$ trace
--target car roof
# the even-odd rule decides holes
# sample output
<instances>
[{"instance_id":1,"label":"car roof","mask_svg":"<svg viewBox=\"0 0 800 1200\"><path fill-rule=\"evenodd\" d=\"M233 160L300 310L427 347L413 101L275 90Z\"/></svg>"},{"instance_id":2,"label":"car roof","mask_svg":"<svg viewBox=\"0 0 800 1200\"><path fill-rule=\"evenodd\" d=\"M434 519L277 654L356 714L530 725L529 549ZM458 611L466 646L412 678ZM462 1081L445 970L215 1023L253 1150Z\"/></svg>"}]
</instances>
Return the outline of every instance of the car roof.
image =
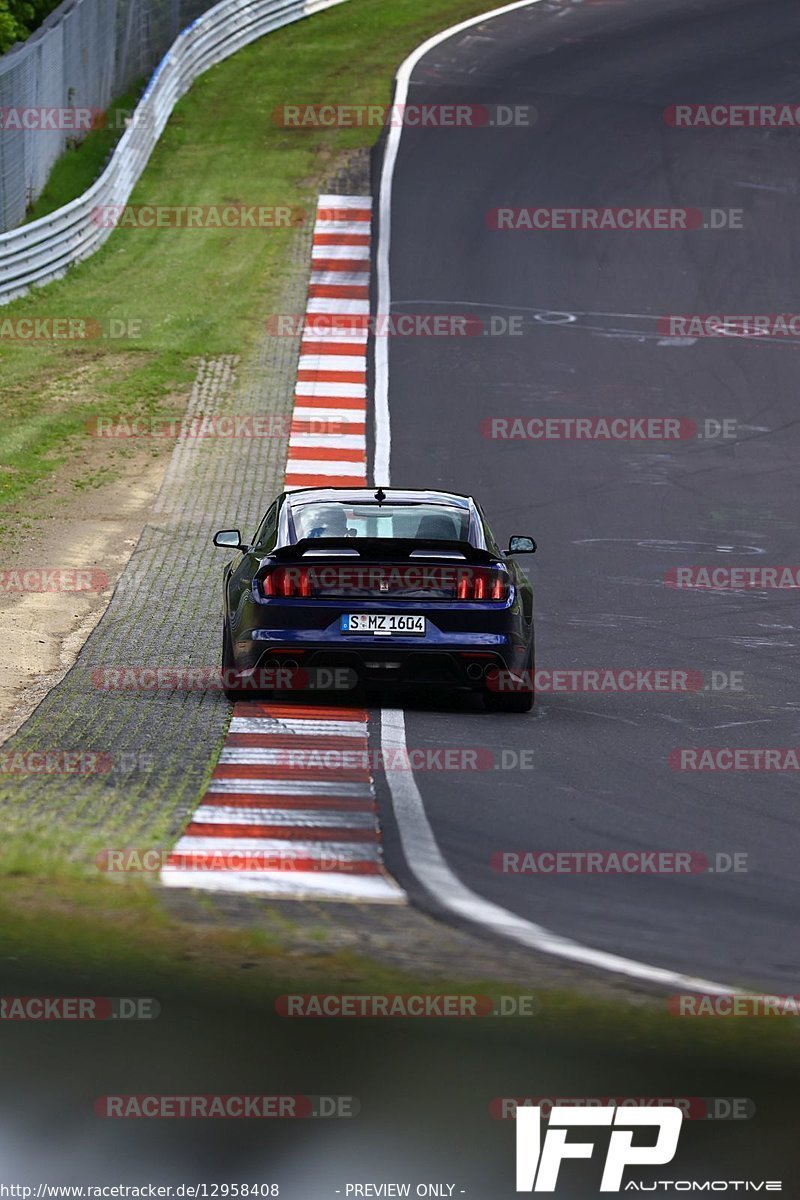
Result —
<instances>
[{"instance_id":1,"label":"car roof","mask_svg":"<svg viewBox=\"0 0 800 1200\"><path fill-rule=\"evenodd\" d=\"M374 488L332 487L296 489L286 494L288 503L293 507L307 503L331 503L376 502L378 491ZM440 505L468 509L473 508L474 502L471 497L465 495L434 490L382 488L382 500L389 503Z\"/></svg>"}]
</instances>

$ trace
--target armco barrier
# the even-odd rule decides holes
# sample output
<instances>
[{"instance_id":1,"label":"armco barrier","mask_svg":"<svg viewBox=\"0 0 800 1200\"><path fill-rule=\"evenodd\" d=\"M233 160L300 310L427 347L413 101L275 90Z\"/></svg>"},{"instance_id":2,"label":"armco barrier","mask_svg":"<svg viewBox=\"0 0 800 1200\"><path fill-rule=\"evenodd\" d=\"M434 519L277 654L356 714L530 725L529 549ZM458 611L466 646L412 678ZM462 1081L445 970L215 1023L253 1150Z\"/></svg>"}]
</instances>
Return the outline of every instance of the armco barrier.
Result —
<instances>
[{"instance_id":1,"label":"armco barrier","mask_svg":"<svg viewBox=\"0 0 800 1200\"><path fill-rule=\"evenodd\" d=\"M270 31L344 1L342 0L224 0L188 26L176 39L154 73L143 96L102 175L82 196L41 219L0 235L0 305L23 294L33 287L61 277L70 266L94 253L114 230L96 219L96 210L105 206L125 206L178 100L204 71Z\"/></svg>"}]
</instances>

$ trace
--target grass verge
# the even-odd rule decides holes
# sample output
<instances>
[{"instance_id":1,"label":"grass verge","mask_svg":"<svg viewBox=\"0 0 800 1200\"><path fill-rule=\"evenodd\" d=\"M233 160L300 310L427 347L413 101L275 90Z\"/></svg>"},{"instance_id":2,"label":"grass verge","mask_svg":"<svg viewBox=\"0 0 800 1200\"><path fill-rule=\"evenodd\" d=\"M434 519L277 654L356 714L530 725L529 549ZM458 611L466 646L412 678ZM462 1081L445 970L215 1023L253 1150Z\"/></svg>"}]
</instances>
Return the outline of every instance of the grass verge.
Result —
<instances>
[{"instance_id":1,"label":"grass verge","mask_svg":"<svg viewBox=\"0 0 800 1200\"><path fill-rule=\"evenodd\" d=\"M117 229L103 248L60 280L0 309L0 505L14 503L58 466L68 471L71 455L88 435L86 422L94 416L175 416L185 402L198 357L223 353L248 354L278 293L293 230L161 229ZM284 129L272 115L281 105L294 102L381 103L390 100L394 70L405 55L427 35L486 7L485 0L352 0L269 35L202 76L178 105L131 199L133 205L297 205L312 213L316 195L346 152L374 142L378 129ZM102 337L28 341L13 337L16 318L52 319L62 317L99 321ZM56 170L50 195L63 199L88 185L105 150L97 142Z\"/></svg>"},{"instance_id":2,"label":"grass verge","mask_svg":"<svg viewBox=\"0 0 800 1200\"><path fill-rule=\"evenodd\" d=\"M292 921L284 906L271 928L226 928L214 923L185 925L166 914L157 894L143 882L115 886L102 881L51 878L26 878L0 898L0 952L4 988L9 994L44 986L73 987L65 994L128 995L142 993L179 1004L193 998L218 1010L242 1008L274 1016L276 997L289 993L406 994L535 996L535 1017L509 1017L500 1023L511 1037L566 1040L574 1047L606 1045L624 1058L644 1052L693 1063L695 1068L750 1072L794 1079L800 1050L795 1019L679 1019L666 1013L663 999L640 997L633 1003L612 1002L560 989L510 986L498 980L471 978L468 969L457 979L413 975L345 950L328 950L321 938L319 954L306 950L301 956L292 947ZM477 1028L488 1022L474 1019Z\"/></svg>"}]
</instances>

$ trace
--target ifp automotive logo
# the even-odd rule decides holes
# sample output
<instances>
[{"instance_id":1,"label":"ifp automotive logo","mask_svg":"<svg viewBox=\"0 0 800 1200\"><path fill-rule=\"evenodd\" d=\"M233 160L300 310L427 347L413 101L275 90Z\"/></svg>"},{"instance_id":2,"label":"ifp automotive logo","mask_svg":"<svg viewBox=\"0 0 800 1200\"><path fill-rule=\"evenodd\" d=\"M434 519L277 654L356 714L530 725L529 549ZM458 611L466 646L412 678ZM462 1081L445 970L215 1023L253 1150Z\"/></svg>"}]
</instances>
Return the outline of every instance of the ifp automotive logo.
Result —
<instances>
[{"instance_id":1,"label":"ifp automotive logo","mask_svg":"<svg viewBox=\"0 0 800 1200\"><path fill-rule=\"evenodd\" d=\"M627 1166L652 1166L670 1163L676 1154L683 1116L682 1110L676 1106L666 1106L651 1110L606 1106L587 1109L556 1105L551 1108L546 1135L542 1138L541 1110L537 1107L518 1108L516 1115L516 1191L555 1192L561 1162L566 1159L587 1159L593 1156L594 1142L567 1142L567 1131L574 1127L612 1126L600 1187L600 1192L619 1192L622 1188L623 1174ZM658 1130L655 1144L633 1146L634 1131L648 1125Z\"/></svg>"}]
</instances>

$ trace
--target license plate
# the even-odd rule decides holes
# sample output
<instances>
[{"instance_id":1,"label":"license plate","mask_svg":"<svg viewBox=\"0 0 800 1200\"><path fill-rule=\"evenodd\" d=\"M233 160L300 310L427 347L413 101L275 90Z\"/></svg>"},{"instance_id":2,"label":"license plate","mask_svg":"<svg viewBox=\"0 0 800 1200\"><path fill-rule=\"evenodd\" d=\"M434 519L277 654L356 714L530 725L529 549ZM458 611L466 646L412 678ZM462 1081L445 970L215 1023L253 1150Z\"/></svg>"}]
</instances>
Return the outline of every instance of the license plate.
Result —
<instances>
[{"instance_id":1,"label":"license plate","mask_svg":"<svg viewBox=\"0 0 800 1200\"><path fill-rule=\"evenodd\" d=\"M426 632L426 619L423 615L403 614L348 614L341 616L340 627L341 633L383 635L423 636Z\"/></svg>"}]
</instances>

